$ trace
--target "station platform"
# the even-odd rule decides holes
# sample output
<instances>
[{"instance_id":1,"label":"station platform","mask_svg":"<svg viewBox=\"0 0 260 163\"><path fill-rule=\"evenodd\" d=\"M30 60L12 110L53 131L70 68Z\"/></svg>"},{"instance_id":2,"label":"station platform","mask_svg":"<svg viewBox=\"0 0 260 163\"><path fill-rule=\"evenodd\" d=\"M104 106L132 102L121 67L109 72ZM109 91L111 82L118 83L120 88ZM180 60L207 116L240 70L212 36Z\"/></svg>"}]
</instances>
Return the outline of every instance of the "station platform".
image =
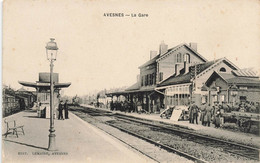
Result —
<instances>
[{"instance_id":1,"label":"station platform","mask_svg":"<svg viewBox=\"0 0 260 163\"><path fill-rule=\"evenodd\" d=\"M5 133L6 129L4 119L11 120L15 120L18 125L24 125L25 135L19 134L18 138L14 135L11 134L6 137L2 136L2 162L8 163L9 162L36 162L34 163L43 162L66 162L102 163L104 162L113 163L117 162L122 163L142 162L140 163L153 162L152 160L111 136L84 121L73 114L69 113L70 119L62 120L55 120L54 122L56 138L56 144L57 150L52 152L47 150L49 137L48 138L49 132L50 119L37 118L37 112L27 110L7 117L2 120L2 134Z\"/></svg>"},{"instance_id":2,"label":"station platform","mask_svg":"<svg viewBox=\"0 0 260 163\"><path fill-rule=\"evenodd\" d=\"M225 140L233 141L238 143L250 145L255 146L260 148L260 137L256 135L247 133L238 132L227 130L220 128L215 128L215 125L213 124L212 123L210 127L206 126L203 126L199 120L198 118L198 124L192 124L188 122L190 121L173 121L169 119L162 118L157 114L149 114L141 113L143 114L133 113L127 113L119 111L112 111L106 108L96 108L94 109L99 109L109 111L120 114L137 117L140 118L163 122L177 126L193 130L198 133L209 136L219 138ZM93 106L87 105L81 105L87 107L94 108Z\"/></svg>"}]
</instances>

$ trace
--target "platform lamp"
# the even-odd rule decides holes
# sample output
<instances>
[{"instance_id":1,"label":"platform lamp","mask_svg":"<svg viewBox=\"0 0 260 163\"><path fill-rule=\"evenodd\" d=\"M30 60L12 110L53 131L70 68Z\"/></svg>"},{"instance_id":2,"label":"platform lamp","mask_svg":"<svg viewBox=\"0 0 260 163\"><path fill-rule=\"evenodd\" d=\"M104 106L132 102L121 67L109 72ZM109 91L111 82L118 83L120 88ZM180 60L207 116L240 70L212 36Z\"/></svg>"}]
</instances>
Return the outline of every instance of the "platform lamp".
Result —
<instances>
[{"instance_id":1,"label":"platform lamp","mask_svg":"<svg viewBox=\"0 0 260 163\"><path fill-rule=\"evenodd\" d=\"M56 134L55 136L54 121L54 107L53 103L54 91L53 74L53 69L54 65L53 62L56 61L57 54L58 48L56 42L53 41L55 40L54 38L50 38L51 41L48 42L45 48L46 48L46 52L47 58L50 62L50 126L49 133L50 131L49 137L49 141L48 150L51 151L55 151L56 149L56 144L55 140Z\"/></svg>"},{"instance_id":2,"label":"platform lamp","mask_svg":"<svg viewBox=\"0 0 260 163\"><path fill-rule=\"evenodd\" d=\"M233 101L232 105L233 107L235 102L236 102L235 98L238 94L238 87L234 84L233 84L230 89L230 93L233 98Z\"/></svg>"}]
</instances>

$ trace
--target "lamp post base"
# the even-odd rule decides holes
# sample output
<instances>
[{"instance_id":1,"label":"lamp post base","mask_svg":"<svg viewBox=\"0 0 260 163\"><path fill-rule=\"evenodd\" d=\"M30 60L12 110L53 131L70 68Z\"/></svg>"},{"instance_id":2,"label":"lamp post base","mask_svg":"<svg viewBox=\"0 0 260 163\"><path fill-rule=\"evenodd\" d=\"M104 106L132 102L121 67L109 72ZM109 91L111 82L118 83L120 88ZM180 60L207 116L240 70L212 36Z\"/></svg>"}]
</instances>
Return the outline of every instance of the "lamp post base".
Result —
<instances>
[{"instance_id":1,"label":"lamp post base","mask_svg":"<svg viewBox=\"0 0 260 163\"><path fill-rule=\"evenodd\" d=\"M50 131L49 138L49 143L48 150L51 151L56 151L57 150L56 147L56 143L55 139L56 135L54 134L55 130L53 129L48 130Z\"/></svg>"}]
</instances>

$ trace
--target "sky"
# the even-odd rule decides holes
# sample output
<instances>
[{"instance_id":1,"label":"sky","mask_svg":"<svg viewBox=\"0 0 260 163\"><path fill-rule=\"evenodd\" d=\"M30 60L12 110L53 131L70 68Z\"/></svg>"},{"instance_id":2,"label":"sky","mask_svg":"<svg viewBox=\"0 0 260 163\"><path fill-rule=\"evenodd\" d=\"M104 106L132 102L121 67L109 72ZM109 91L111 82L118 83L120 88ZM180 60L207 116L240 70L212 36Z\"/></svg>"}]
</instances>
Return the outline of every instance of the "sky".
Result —
<instances>
[{"instance_id":1,"label":"sky","mask_svg":"<svg viewBox=\"0 0 260 163\"><path fill-rule=\"evenodd\" d=\"M170 48L182 43L197 42L198 52L208 60L225 57L240 68L252 68L260 70L260 2L256 0L221 0L217 1L201 0L186 1L174 0L134 0L130 1L112 0L108 1L86 0L9 0L3 2L3 27L2 82L16 89L22 88L18 81L26 81L33 82L38 81L38 72L49 72L49 63L46 57L45 47L50 38L55 38L59 48L57 59L54 64L54 72L58 72L60 82L72 82L71 87L64 89L64 94L69 96L90 94L95 90L107 89L125 86L130 86L136 82L139 71L138 67L150 59L150 50L159 50L159 45L163 40ZM137 14L137 17L105 17L103 13L114 13ZM148 17L138 17L138 13L148 14Z\"/></svg>"}]
</instances>

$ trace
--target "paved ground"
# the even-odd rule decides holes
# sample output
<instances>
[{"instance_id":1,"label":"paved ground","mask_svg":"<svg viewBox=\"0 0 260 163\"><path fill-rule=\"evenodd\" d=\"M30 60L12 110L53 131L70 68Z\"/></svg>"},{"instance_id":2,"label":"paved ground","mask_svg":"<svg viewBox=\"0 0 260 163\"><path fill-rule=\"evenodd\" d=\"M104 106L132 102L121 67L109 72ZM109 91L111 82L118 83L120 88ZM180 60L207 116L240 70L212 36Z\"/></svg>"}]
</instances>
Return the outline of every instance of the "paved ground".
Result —
<instances>
[{"instance_id":1,"label":"paved ground","mask_svg":"<svg viewBox=\"0 0 260 163\"><path fill-rule=\"evenodd\" d=\"M245 133L239 132L235 132L226 130L219 128L214 128L214 124L210 124L212 125L209 127L201 125L201 123L198 119L199 124L191 124L187 121L173 121L169 119L163 119L158 115L160 114L146 114L130 113L126 113L119 111L111 111L115 113L116 113L129 115L142 118L158 121L162 121L168 123L169 123L191 129L196 130L196 132L211 136L227 140L233 141L244 144L248 144L255 145L259 147L260 147L260 137L256 135ZM103 108L97 108L100 109L110 111L109 109ZM94 108L93 107L93 106L85 105L86 106Z\"/></svg>"},{"instance_id":2,"label":"paved ground","mask_svg":"<svg viewBox=\"0 0 260 163\"><path fill-rule=\"evenodd\" d=\"M96 163L111 162L111 163L118 162L140 162L144 163L153 161L142 155L128 146L120 142L114 138L100 130L92 126L71 113L70 114L70 119L66 120L55 120L56 138L56 145L58 150L54 152L50 152L47 150L49 129L49 119L37 118L36 116L36 112L24 111L8 117L7 118L8 120L15 119L18 125L24 125L25 135L19 135L18 139L16 136L10 135L6 138L2 137L2 161L5 162L67 162L92 162ZM3 134L5 130L4 122L2 122L3 126L2 131Z\"/></svg>"}]
</instances>

